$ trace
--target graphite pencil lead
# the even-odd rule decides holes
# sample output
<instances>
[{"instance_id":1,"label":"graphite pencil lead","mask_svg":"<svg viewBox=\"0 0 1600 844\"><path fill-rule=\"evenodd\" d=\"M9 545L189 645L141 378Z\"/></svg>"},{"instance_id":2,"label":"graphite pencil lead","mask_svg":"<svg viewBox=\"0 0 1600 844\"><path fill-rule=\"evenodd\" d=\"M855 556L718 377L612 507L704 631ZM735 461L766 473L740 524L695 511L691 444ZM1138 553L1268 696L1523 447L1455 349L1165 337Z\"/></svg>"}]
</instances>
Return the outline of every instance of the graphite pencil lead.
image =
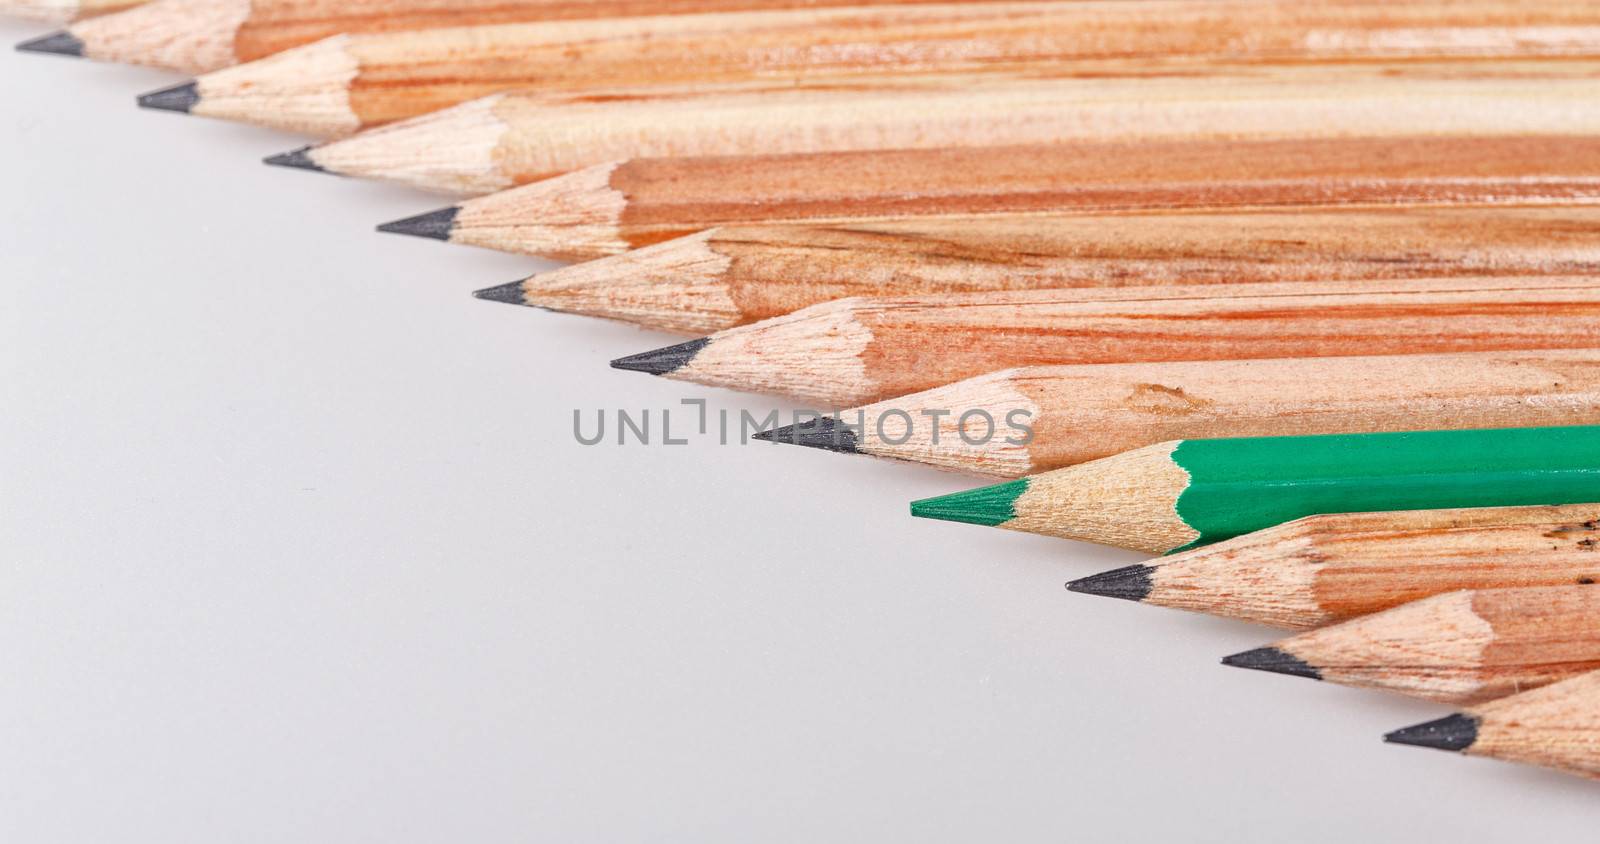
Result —
<instances>
[{"instance_id":1,"label":"graphite pencil lead","mask_svg":"<svg viewBox=\"0 0 1600 844\"><path fill-rule=\"evenodd\" d=\"M658 376L668 374L680 368L692 360L699 351L707 345L708 337L690 341L615 360L610 364L613 368L643 372Z\"/></svg>"},{"instance_id":2,"label":"graphite pencil lead","mask_svg":"<svg viewBox=\"0 0 1600 844\"><path fill-rule=\"evenodd\" d=\"M83 42L69 31L63 30L16 44L16 51L54 54L77 57L83 57L84 46Z\"/></svg>"},{"instance_id":3,"label":"graphite pencil lead","mask_svg":"<svg viewBox=\"0 0 1600 844\"><path fill-rule=\"evenodd\" d=\"M1444 718L1400 729L1384 735L1384 742L1460 752L1472 746L1477 738L1480 721L1474 716L1458 713Z\"/></svg>"},{"instance_id":4,"label":"graphite pencil lead","mask_svg":"<svg viewBox=\"0 0 1600 844\"><path fill-rule=\"evenodd\" d=\"M140 95L137 99L138 105L143 108L189 113L193 107L200 99L197 83L193 81Z\"/></svg>"},{"instance_id":5,"label":"graphite pencil lead","mask_svg":"<svg viewBox=\"0 0 1600 844\"><path fill-rule=\"evenodd\" d=\"M768 441L791 444L849 454L858 453L856 432L855 428L832 417L824 417L796 425L786 426L756 433L755 438Z\"/></svg>"},{"instance_id":6,"label":"graphite pencil lead","mask_svg":"<svg viewBox=\"0 0 1600 844\"><path fill-rule=\"evenodd\" d=\"M1075 580L1065 584L1068 591L1134 601L1143 601L1149 594L1153 587L1151 575L1156 569L1150 565L1140 564L1104 572Z\"/></svg>"},{"instance_id":7,"label":"graphite pencil lead","mask_svg":"<svg viewBox=\"0 0 1600 844\"><path fill-rule=\"evenodd\" d=\"M517 305L526 305L524 294L524 281L520 280L515 282L474 291L472 295L476 298L491 301Z\"/></svg>"},{"instance_id":8,"label":"graphite pencil lead","mask_svg":"<svg viewBox=\"0 0 1600 844\"><path fill-rule=\"evenodd\" d=\"M454 222L460 210L458 206L452 206L415 216L382 224L377 227L380 232L401 234L446 241L450 239L454 226Z\"/></svg>"},{"instance_id":9,"label":"graphite pencil lead","mask_svg":"<svg viewBox=\"0 0 1600 844\"><path fill-rule=\"evenodd\" d=\"M309 153L313 148L311 144L292 151L271 156L263 159L264 163L269 165L305 169L320 172L329 172L316 163Z\"/></svg>"},{"instance_id":10,"label":"graphite pencil lead","mask_svg":"<svg viewBox=\"0 0 1600 844\"><path fill-rule=\"evenodd\" d=\"M1322 676L1319 670L1298 657L1273 647L1262 647L1222 658L1222 664L1233 667L1264 671L1321 680Z\"/></svg>"}]
</instances>

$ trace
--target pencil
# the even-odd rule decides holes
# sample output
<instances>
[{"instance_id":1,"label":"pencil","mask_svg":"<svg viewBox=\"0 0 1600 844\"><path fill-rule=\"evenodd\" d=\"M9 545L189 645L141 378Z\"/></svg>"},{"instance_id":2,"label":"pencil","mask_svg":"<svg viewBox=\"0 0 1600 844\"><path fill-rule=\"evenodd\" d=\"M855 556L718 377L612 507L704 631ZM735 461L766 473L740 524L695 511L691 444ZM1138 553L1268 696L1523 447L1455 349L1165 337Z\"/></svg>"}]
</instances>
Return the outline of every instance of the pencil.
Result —
<instances>
[{"instance_id":1,"label":"pencil","mask_svg":"<svg viewBox=\"0 0 1600 844\"><path fill-rule=\"evenodd\" d=\"M1451 716L1395 731L1385 736L1386 742L1459 752L1463 754L1533 765L1593 779L1600 778L1600 672L1590 672L1561 682L1475 706Z\"/></svg>"},{"instance_id":2,"label":"pencil","mask_svg":"<svg viewBox=\"0 0 1600 844\"><path fill-rule=\"evenodd\" d=\"M1592 275L1600 272L1600 207L1442 207L1397 209L1278 209L1222 213L970 215L830 226L752 225L725 227L478 291L482 299L626 321L668 332L706 334L778 316L800 308L850 296L908 296L1012 290L1386 279L1475 275ZM450 225L443 215L431 221L412 220L410 228Z\"/></svg>"},{"instance_id":3,"label":"pencil","mask_svg":"<svg viewBox=\"0 0 1600 844\"><path fill-rule=\"evenodd\" d=\"M65 23L123 10L140 4L145 0L0 0L0 15L54 23ZM41 42L46 39L34 39Z\"/></svg>"},{"instance_id":4,"label":"pencil","mask_svg":"<svg viewBox=\"0 0 1600 844\"><path fill-rule=\"evenodd\" d=\"M1496 699L1600 669L1600 589L1571 585L1454 591L1312 631L1302 632L1269 646L1225 657L1224 665L1323 680L1343 685L1379 689L1447 703L1470 703Z\"/></svg>"},{"instance_id":5,"label":"pencil","mask_svg":"<svg viewBox=\"0 0 1600 844\"><path fill-rule=\"evenodd\" d=\"M1314 514L1578 503L1600 500L1600 427L1572 426L1185 440L1167 442L1001 484L913 502L912 516L970 523L1112 545L1158 554L1205 545Z\"/></svg>"},{"instance_id":6,"label":"pencil","mask_svg":"<svg viewBox=\"0 0 1600 844\"><path fill-rule=\"evenodd\" d=\"M1257 141L1122 142L674 158L644 158L598 165L380 226L380 230L563 260L586 260L616 254L720 226L753 223L839 226L912 217L1073 211L1078 213L1340 206L1495 205L1567 203L1600 199L1600 137L1323 138Z\"/></svg>"},{"instance_id":7,"label":"pencil","mask_svg":"<svg viewBox=\"0 0 1600 844\"><path fill-rule=\"evenodd\" d=\"M1311 516L1175 555L1073 581L1067 587L1073 591L1195 611L1281 627L1307 629L1385 610L1411 601L1456 590L1587 584L1600 580L1600 503L1565 505L1335 514Z\"/></svg>"},{"instance_id":8,"label":"pencil","mask_svg":"<svg viewBox=\"0 0 1600 844\"><path fill-rule=\"evenodd\" d=\"M612 366L709 386L781 395L830 409L876 402L1015 366L1404 354L1600 346L1600 290L1590 278L1529 277L1142 288L1093 288L840 300L614 361Z\"/></svg>"},{"instance_id":9,"label":"pencil","mask_svg":"<svg viewBox=\"0 0 1600 844\"><path fill-rule=\"evenodd\" d=\"M149 66L197 75L261 58L340 34L413 31L453 27L583 19L747 10L920 3L928 0L152 0L133 12L76 23L60 32L19 45L18 49ZM57 7L55 0L7 0L30 6ZM117 0L91 0L97 4Z\"/></svg>"},{"instance_id":10,"label":"pencil","mask_svg":"<svg viewBox=\"0 0 1600 844\"><path fill-rule=\"evenodd\" d=\"M976 474L1013 478L1068 466L1175 439L1393 431L1600 424L1600 349L1568 350L1046 366L1006 370L757 434L757 439L919 463Z\"/></svg>"},{"instance_id":11,"label":"pencil","mask_svg":"<svg viewBox=\"0 0 1600 844\"><path fill-rule=\"evenodd\" d=\"M268 159L267 163L391 181L437 190L482 194L610 161L649 156L720 155L1051 143L1062 141L1168 140L1198 138L1277 139L1303 137L1459 136L1501 133L1509 125L1522 136L1592 135L1600 131L1600 109L1591 108L1600 62L1560 61L1360 63L1335 66L1265 65L1201 74L1143 78L1028 78L1000 73L881 77L740 90L711 90L696 85L606 89L572 93L508 92Z\"/></svg>"},{"instance_id":12,"label":"pencil","mask_svg":"<svg viewBox=\"0 0 1600 844\"><path fill-rule=\"evenodd\" d=\"M1398 60L1416 58L1525 58L1600 54L1600 35L1580 36L1583 26L1600 34L1600 11L1581 4L1529 4L1520 0L1478 0L1464 4L1378 4L1364 0L1148 0L1136 3L1031 2L934 4L679 15L343 35L225 70L153 95L148 104L328 138L411 117L505 90L580 91L631 86L773 82L866 75L1011 70L1093 75L1192 72L1207 62Z\"/></svg>"}]
</instances>

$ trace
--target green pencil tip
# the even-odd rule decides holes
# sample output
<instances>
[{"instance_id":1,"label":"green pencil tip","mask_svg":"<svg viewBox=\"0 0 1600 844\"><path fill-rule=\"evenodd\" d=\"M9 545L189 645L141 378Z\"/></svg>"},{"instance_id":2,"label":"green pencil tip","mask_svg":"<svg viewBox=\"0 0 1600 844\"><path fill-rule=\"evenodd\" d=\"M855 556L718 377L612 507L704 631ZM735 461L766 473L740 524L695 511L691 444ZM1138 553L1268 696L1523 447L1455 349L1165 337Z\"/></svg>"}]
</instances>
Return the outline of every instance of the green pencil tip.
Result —
<instances>
[{"instance_id":1,"label":"green pencil tip","mask_svg":"<svg viewBox=\"0 0 1600 844\"><path fill-rule=\"evenodd\" d=\"M1024 478L999 484L947 495L915 501L910 504L911 516L989 526L999 526L1016 517L1015 502L1028 488L1028 479Z\"/></svg>"}]
</instances>

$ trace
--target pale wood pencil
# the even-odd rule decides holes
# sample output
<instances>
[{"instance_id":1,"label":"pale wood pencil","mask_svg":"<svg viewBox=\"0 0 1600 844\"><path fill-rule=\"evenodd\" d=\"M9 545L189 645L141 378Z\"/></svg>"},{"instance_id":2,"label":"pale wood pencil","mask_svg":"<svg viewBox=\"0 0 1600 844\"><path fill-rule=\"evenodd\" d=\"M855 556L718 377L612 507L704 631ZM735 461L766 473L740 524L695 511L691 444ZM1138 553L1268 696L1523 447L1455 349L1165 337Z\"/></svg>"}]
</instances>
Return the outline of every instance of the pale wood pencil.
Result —
<instances>
[{"instance_id":1,"label":"pale wood pencil","mask_svg":"<svg viewBox=\"0 0 1600 844\"><path fill-rule=\"evenodd\" d=\"M1540 277L1141 288L1090 288L874 299L845 299L614 361L613 366L704 385L787 396L829 409L881 401L1001 369L1030 365L1431 353L1600 346L1600 287L1586 277Z\"/></svg>"},{"instance_id":2,"label":"pale wood pencil","mask_svg":"<svg viewBox=\"0 0 1600 844\"><path fill-rule=\"evenodd\" d=\"M0 0L0 16L8 16L53 23L63 23L90 18L131 8L145 2L145 0Z\"/></svg>"},{"instance_id":3,"label":"pale wood pencil","mask_svg":"<svg viewBox=\"0 0 1600 844\"><path fill-rule=\"evenodd\" d=\"M704 334L770 318L838 298L1031 289L1412 278L1466 275L1600 275L1600 208L1444 207L1419 209L1276 209L1262 212L1104 215L983 215L850 224L846 226L766 225L725 227L616 256L563 268L475 293L482 299L626 321L668 332Z\"/></svg>"},{"instance_id":4,"label":"pale wood pencil","mask_svg":"<svg viewBox=\"0 0 1600 844\"><path fill-rule=\"evenodd\" d=\"M1558 586L1454 591L1297 635L1266 647L1229 656L1223 664L1394 692L1449 703L1472 703L1500 698L1600 669L1600 589L1571 584Z\"/></svg>"},{"instance_id":5,"label":"pale wood pencil","mask_svg":"<svg viewBox=\"0 0 1600 844\"><path fill-rule=\"evenodd\" d=\"M1091 76L1190 73L1210 62L1351 61L1465 57L1482 58L1600 55L1600 7L1503 0L1386 4L1357 0L1144 0L1130 3L1034 2L960 3L766 11L469 27L340 36L214 73L140 99L150 106L328 137L420 115L504 90L581 91L635 86L778 82L868 75L1022 70Z\"/></svg>"},{"instance_id":6,"label":"pale wood pencil","mask_svg":"<svg viewBox=\"0 0 1600 844\"><path fill-rule=\"evenodd\" d=\"M758 434L757 439L919 463L976 474L1012 478L1067 466L1174 439L1444 429L1600 424L1600 349L1171 362L1024 367L992 373Z\"/></svg>"},{"instance_id":7,"label":"pale wood pencil","mask_svg":"<svg viewBox=\"0 0 1600 844\"><path fill-rule=\"evenodd\" d=\"M465 26L712 12L922 3L929 0L151 0L132 13L82 22L52 35L19 45L20 49L156 67L196 74L262 58L305 44L344 34L413 31ZM47 6L54 0L30 0Z\"/></svg>"},{"instance_id":8,"label":"pale wood pencil","mask_svg":"<svg viewBox=\"0 0 1600 844\"><path fill-rule=\"evenodd\" d=\"M563 260L586 260L620 253L719 226L740 224L838 226L905 218L1004 213L1103 213L1131 211L1340 206L1499 205L1592 202L1600 198L1600 137L1343 138L1264 141L1118 142L771 155L636 159L599 165L381 226L380 230Z\"/></svg>"},{"instance_id":9,"label":"pale wood pencil","mask_svg":"<svg viewBox=\"0 0 1600 844\"><path fill-rule=\"evenodd\" d=\"M1565 505L1336 514L1311 516L1211 545L1073 581L1067 587L1073 591L1195 611L1283 627L1311 628L1366 615L1426 597L1454 590L1592 584L1600 578L1600 503ZM1542 371L1546 379L1562 379L1574 370L1561 366Z\"/></svg>"},{"instance_id":10,"label":"pale wood pencil","mask_svg":"<svg viewBox=\"0 0 1600 844\"><path fill-rule=\"evenodd\" d=\"M634 157L808 152L1094 141L1414 136L1449 137L1504 133L1508 126L1522 136L1579 135L1600 133L1600 110L1592 107L1600 62L1551 60L1491 62L1353 63L1335 66L1263 65L1192 76L1084 79L1012 78L1003 73L885 77L763 90L709 91L702 86L610 89L578 94L506 93L268 159L268 163L394 181L434 190L485 193L601 163Z\"/></svg>"},{"instance_id":11,"label":"pale wood pencil","mask_svg":"<svg viewBox=\"0 0 1600 844\"><path fill-rule=\"evenodd\" d=\"M1478 705L1448 717L1399 730L1384 736L1387 742L1432 748L1538 766L1592 779L1600 779L1600 672L1592 672L1551 685Z\"/></svg>"}]
</instances>

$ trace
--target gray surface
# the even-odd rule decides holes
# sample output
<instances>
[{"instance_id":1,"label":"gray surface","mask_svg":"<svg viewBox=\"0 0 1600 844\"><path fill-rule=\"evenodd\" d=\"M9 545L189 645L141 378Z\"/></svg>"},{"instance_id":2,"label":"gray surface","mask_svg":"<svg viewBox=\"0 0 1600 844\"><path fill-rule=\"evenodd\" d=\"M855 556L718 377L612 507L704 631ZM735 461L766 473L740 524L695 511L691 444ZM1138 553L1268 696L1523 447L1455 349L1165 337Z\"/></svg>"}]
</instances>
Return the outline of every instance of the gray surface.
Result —
<instances>
[{"instance_id":1,"label":"gray surface","mask_svg":"<svg viewBox=\"0 0 1600 844\"><path fill-rule=\"evenodd\" d=\"M905 516L906 500L970 485L963 477L792 448L578 446L569 433L573 408L660 408L703 395L716 407L770 407L759 400L607 370L605 360L671 340L620 326L473 301L467 291L524 275L536 262L371 232L372 224L441 205L436 198L256 164L296 139L182 116L135 111L131 97L175 76L0 52L3 269L0 350L0 839L8 842L805 840L1218 841L1593 839L1595 787L1551 774L1379 744L1382 731L1443 714L1444 708L1217 666L1216 657L1267 641L1271 631L1064 593L1063 579L1134 561L1135 555ZM8 42L37 32L7 25Z\"/></svg>"}]
</instances>

